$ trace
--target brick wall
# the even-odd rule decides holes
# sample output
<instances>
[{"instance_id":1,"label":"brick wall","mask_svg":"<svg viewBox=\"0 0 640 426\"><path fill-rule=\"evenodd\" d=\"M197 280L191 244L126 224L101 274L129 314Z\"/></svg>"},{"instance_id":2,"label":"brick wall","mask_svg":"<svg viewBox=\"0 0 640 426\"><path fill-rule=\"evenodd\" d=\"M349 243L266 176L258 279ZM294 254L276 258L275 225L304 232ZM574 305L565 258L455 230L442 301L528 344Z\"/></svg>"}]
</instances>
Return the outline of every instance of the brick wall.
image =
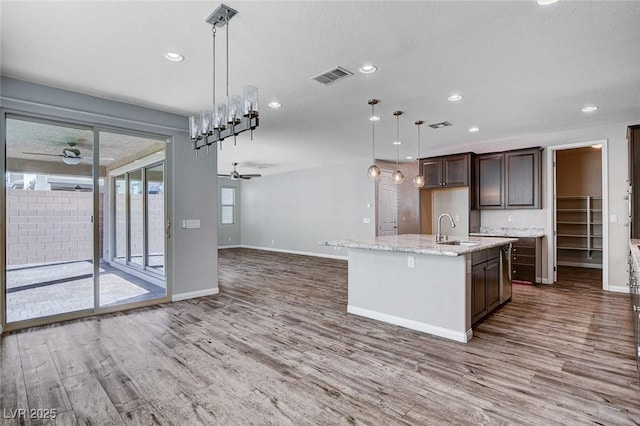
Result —
<instances>
[{"instance_id":1,"label":"brick wall","mask_svg":"<svg viewBox=\"0 0 640 426\"><path fill-rule=\"evenodd\" d=\"M92 192L56 191L7 189L7 265L11 266L16 265L93 259L93 235L91 219L93 208L93 197ZM102 232L100 232L100 245L102 245ZM101 211L99 221L103 221Z\"/></svg>"}]
</instances>

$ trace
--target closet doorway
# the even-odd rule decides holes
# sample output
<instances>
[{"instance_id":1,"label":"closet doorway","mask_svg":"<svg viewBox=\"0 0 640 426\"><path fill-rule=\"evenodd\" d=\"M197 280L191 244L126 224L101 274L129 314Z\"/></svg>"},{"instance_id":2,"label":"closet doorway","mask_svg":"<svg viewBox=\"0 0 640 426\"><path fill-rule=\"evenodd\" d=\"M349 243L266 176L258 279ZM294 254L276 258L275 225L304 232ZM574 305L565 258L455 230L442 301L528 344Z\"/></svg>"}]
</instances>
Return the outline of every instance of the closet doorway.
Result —
<instances>
[{"instance_id":1,"label":"closet doorway","mask_svg":"<svg viewBox=\"0 0 640 426\"><path fill-rule=\"evenodd\" d=\"M601 275L604 289L608 289L606 265L607 239L607 195L605 191L606 169L606 141L597 141L592 143L555 147L549 150L553 161L552 174L552 199L550 204L553 216L553 248L550 252L553 257L553 282L557 281L559 275L565 274L578 275L582 273Z\"/></svg>"}]
</instances>

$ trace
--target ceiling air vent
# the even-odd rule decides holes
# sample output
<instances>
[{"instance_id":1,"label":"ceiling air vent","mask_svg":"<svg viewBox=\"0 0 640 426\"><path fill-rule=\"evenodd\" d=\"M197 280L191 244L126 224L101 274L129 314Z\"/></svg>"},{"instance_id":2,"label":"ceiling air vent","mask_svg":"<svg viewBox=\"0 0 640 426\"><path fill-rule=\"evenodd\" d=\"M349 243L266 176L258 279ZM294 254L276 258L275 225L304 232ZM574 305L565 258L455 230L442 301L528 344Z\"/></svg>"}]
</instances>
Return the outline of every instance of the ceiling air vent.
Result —
<instances>
[{"instance_id":1,"label":"ceiling air vent","mask_svg":"<svg viewBox=\"0 0 640 426\"><path fill-rule=\"evenodd\" d=\"M447 121L437 123L429 124L429 128L430 127L434 129L438 129L450 126L452 126L452 124L451 123Z\"/></svg>"},{"instance_id":2,"label":"ceiling air vent","mask_svg":"<svg viewBox=\"0 0 640 426\"><path fill-rule=\"evenodd\" d=\"M337 81L350 76L354 74L353 73L341 67L336 67L313 77L311 79L315 80L322 84L327 85L331 84Z\"/></svg>"}]
</instances>

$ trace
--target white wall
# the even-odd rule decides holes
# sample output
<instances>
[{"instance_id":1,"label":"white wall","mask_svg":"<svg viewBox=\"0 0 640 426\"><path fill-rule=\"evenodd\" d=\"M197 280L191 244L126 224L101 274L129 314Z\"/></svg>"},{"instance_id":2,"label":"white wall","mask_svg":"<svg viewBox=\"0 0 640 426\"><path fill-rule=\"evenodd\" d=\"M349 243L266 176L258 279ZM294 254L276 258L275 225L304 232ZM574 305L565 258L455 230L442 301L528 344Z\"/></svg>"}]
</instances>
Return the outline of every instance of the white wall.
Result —
<instances>
[{"instance_id":1,"label":"white wall","mask_svg":"<svg viewBox=\"0 0 640 426\"><path fill-rule=\"evenodd\" d=\"M449 236L467 237L469 233L469 213L470 207L469 192L469 188L464 188L452 188L433 191L433 213L432 217L434 234L436 233L440 214L447 213L451 215L456 226L452 230L448 218L442 218L441 234Z\"/></svg>"},{"instance_id":2,"label":"white wall","mask_svg":"<svg viewBox=\"0 0 640 426\"><path fill-rule=\"evenodd\" d=\"M234 224L221 224L219 219L218 222L218 247L221 248L231 246L237 246L241 244L241 216L242 214L240 206L241 202L241 187L240 180L232 180L228 178L218 178L218 200L220 200L220 191L222 187L232 187L236 189L236 206L234 214ZM220 207L218 207L219 217L221 213Z\"/></svg>"},{"instance_id":3,"label":"white wall","mask_svg":"<svg viewBox=\"0 0 640 426\"><path fill-rule=\"evenodd\" d=\"M346 249L337 250L332 247L319 246L318 242L326 240L373 237L375 232L375 184L367 179L368 160L349 163L269 176L242 182L241 210L242 214L242 245L246 246L329 256L346 256ZM363 218L369 218L371 223L363 224Z\"/></svg>"}]
</instances>

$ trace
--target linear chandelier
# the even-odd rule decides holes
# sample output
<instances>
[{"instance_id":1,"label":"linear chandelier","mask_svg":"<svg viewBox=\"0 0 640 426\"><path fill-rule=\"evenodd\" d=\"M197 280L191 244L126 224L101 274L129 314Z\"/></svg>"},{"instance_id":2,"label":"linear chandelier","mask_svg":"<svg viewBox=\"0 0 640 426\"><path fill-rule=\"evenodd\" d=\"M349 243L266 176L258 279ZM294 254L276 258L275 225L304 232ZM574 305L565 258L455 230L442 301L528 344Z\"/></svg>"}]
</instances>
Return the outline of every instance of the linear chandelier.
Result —
<instances>
[{"instance_id":1,"label":"linear chandelier","mask_svg":"<svg viewBox=\"0 0 640 426\"><path fill-rule=\"evenodd\" d=\"M250 131L253 140L253 130L259 126L258 111L258 89L254 86L242 86L241 95L229 95L229 20L239 12L221 3L206 20L212 27L213 49L213 68L212 77L213 85L211 110L204 110L198 115L189 117L189 129L192 146L196 153L196 158L200 149L206 146L207 152L212 144L219 142L222 150L222 141L226 138L233 136L235 145L237 135L246 131ZM226 27L226 103L216 103L216 27Z\"/></svg>"}]
</instances>

